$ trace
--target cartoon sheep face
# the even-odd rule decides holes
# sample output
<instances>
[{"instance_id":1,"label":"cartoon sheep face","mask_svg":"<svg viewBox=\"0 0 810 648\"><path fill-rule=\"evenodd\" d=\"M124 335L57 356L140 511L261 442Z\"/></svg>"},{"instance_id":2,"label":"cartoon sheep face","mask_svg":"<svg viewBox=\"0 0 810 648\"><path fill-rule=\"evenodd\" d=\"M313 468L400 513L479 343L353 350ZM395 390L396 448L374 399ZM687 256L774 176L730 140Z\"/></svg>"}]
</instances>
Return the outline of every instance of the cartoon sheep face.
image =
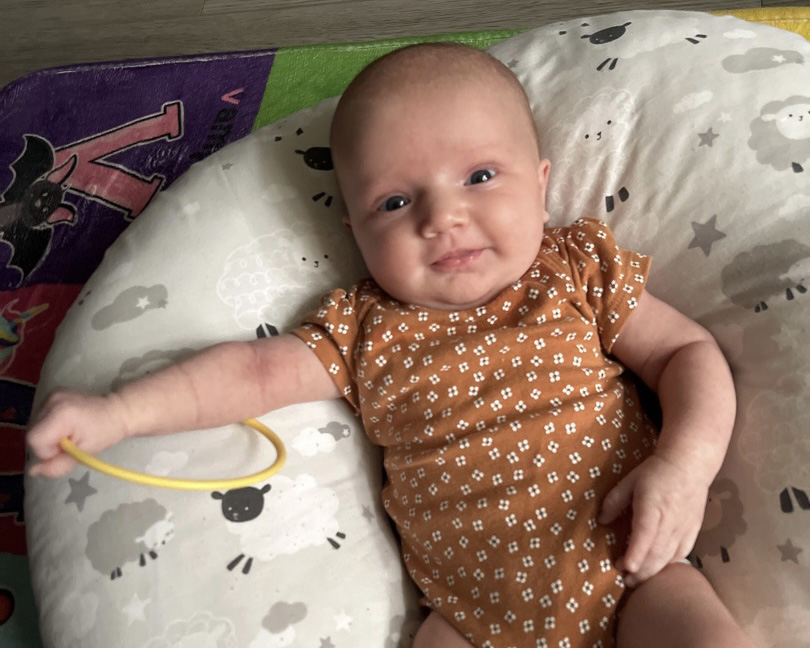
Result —
<instances>
[{"instance_id":1,"label":"cartoon sheep face","mask_svg":"<svg viewBox=\"0 0 810 648\"><path fill-rule=\"evenodd\" d=\"M807 289L803 282L810 268L810 247L796 240L786 240L757 246L738 254L721 270L722 289L724 293L733 303L744 308L751 309L758 313L768 310L768 301L779 295L784 295L786 301L791 302L799 295L805 294Z\"/></svg>"},{"instance_id":2,"label":"cartoon sheep face","mask_svg":"<svg viewBox=\"0 0 810 648\"><path fill-rule=\"evenodd\" d=\"M158 521L149 527L143 535L134 540L142 544L150 551L154 550L166 544L173 537L175 528L170 519L163 519Z\"/></svg>"},{"instance_id":3,"label":"cartoon sheep face","mask_svg":"<svg viewBox=\"0 0 810 648\"><path fill-rule=\"evenodd\" d=\"M568 211L594 214L603 209L608 212L629 198L630 193L623 183L624 164L629 157L628 150L634 143L634 128L637 118L634 96L627 90L604 89L596 94L579 100L566 118L560 121L560 126L550 129L545 136L550 158L560 160L560 167L552 175L549 187L549 212ZM604 194L601 198L593 187L603 187Z\"/></svg>"},{"instance_id":4,"label":"cartoon sheep face","mask_svg":"<svg viewBox=\"0 0 810 648\"><path fill-rule=\"evenodd\" d=\"M258 238L232 252L229 256L217 285L217 294L224 303L232 307L237 324L243 329L254 330L266 322L280 329L299 319L303 312L317 306L320 295L331 289L340 278L348 275L359 276L362 261L350 238L344 233L318 225L298 223Z\"/></svg>"},{"instance_id":5,"label":"cartoon sheep face","mask_svg":"<svg viewBox=\"0 0 810 648\"><path fill-rule=\"evenodd\" d=\"M121 577L123 573L122 568L128 562L138 562L141 567L145 566L147 554L154 561L157 557L157 549L171 540L174 534L174 526L171 513L154 499L148 499L138 502L124 503L113 509L106 511L88 528L86 554L92 566L98 571L114 580Z\"/></svg>"},{"instance_id":6,"label":"cartoon sheep face","mask_svg":"<svg viewBox=\"0 0 810 648\"><path fill-rule=\"evenodd\" d=\"M777 129L785 138L795 140L810 139L810 102L806 102L782 107L779 111L762 115L762 122L774 122Z\"/></svg>"},{"instance_id":7,"label":"cartoon sheep face","mask_svg":"<svg viewBox=\"0 0 810 648\"><path fill-rule=\"evenodd\" d=\"M733 545L737 538L747 530L747 524L744 519L743 506L736 483L728 479L719 478L710 487L703 524L692 554L699 567L702 566L701 558L720 555L722 562L730 562L729 548Z\"/></svg>"},{"instance_id":8,"label":"cartoon sheep face","mask_svg":"<svg viewBox=\"0 0 810 648\"><path fill-rule=\"evenodd\" d=\"M598 146L603 140L607 141L610 136L616 122L610 118L605 119L605 115L589 115L592 121L588 123L583 122L579 124L579 138L580 144L594 146Z\"/></svg>"},{"instance_id":9,"label":"cartoon sheep face","mask_svg":"<svg viewBox=\"0 0 810 648\"><path fill-rule=\"evenodd\" d=\"M319 485L312 475L303 474L291 479L285 476L274 476L271 484L266 484L260 488L249 487L224 493L214 492L211 497L223 501L222 509L228 531L238 536L242 552L226 566L231 571L246 559L241 572L245 574L250 572L254 560L269 561L280 555L290 555L309 547L329 543L335 550L341 546L337 539L345 538L335 517L339 506L337 494L333 490Z\"/></svg>"},{"instance_id":10,"label":"cartoon sheep face","mask_svg":"<svg viewBox=\"0 0 810 648\"><path fill-rule=\"evenodd\" d=\"M727 504L732 498L732 494L731 490L721 491L717 491L709 494L707 501L702 528L708 530L718 528L723 521L724 513L724 509Z\"/></svg>"},{"instance_id":11,"label":"cartoon sheep face","mask_svg":"<svg viewBox=\"0 0 810 648\"><path fill-rule=\"evenodd\" d=\"M255 519L262 513L264 506L264 495L271 490L271 486L267 484L260 489L248 487L233 489L224 493L215 492L211 494L214 499L222 500L222 512L224 517L231 522L246 522Z\"/></svg>"},{"instance_id":12,"label":"cartoon sheep face","mask_svg":"<svg viewBox=\"0 0 810 648\"><path fill-rule=\"evenodd\" d=\"M747 144L755 151L757 160L760 164L769 165L778 171L789 169L796 173L804 172L804 165L810 156L810 97L797 95L782 100L773 101L764 105L760 111L760 116L753 120L750 125L751 134Z\"/></svg>"},{"instance_id":13,"label":"cartoon sheep face","mask_svg":"<svg viewBox=\"0 0 810 648\"><path fill-rule=\"evenodd\" d=\"M602 71L614 70L619 62L655 51L672 44L689 43L695 46L708 37L700 32L698 21L691 16L679 17L671 16L636 18L632 21L624 21L621 14L615 14L596 24L586 22L581 24L581 33L573 32L585 43L593 47L600 57L605 57L595 69Z\"/></svg>"},{"instance_id":14,"label":"cartoon sheep face","mask_svg":"<svg viewBox=\"0 0 810 648\"><path fill-rule=\"evenodd\" d=\"M572 112L572 121L570 127L570 137L576 144L604 148L615 148L621 145L624 139L628 138L627 130L631 127L631 123L634 112L634 104L632 96L626 91L604 90L597 94L580 100L575 106Z\"/></svg>"}]
</instances>

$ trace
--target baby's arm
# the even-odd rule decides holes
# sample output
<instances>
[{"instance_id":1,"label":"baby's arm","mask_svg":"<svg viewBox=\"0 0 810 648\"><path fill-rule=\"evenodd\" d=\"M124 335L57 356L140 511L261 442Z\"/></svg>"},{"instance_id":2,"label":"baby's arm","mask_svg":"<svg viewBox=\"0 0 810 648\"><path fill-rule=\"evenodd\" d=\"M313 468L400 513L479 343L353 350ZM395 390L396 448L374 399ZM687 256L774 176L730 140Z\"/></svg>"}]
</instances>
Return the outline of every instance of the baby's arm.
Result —
<instances>
[{"instance_id":1,"label":"baby's arm","mask_svg":"<svg viewBox=\"0 0 810 648\"><path fill-rule=\"evenodd\" d=\"M663 424L655 453L622 480L606 497L599 522L611 522L627 505L633 505L632 532L622 566L630 575L626 581L632 586L652 576L670 562L685 557L692 547L702 522L709 487L723 462L735 418L736 398L729 368L716 342L706 330L668 305L645 292L613 347L612 353L658 394L663 412Z\"/></svg>"},{"instance_id":2,"label":"baby's arm","mask_svg":"<svg viewBox=\"0 0 810 648\"><path fill-rule=\"evenodd\" d=\"M64 475L73 467L74 461L59 448L59 441L67 436L84 451L95 453L127 437L164 434L185 430L209 428L235 422L295 403L340 397L339 391L315 354L297 336L285 335L247 342L229 342L212 346L178 363L125 385L117 391L103 396L60 390L50 395L28 433L27 440L38 461L31 469L31 474L54 477Z\"/></svg>"}]
</instances>

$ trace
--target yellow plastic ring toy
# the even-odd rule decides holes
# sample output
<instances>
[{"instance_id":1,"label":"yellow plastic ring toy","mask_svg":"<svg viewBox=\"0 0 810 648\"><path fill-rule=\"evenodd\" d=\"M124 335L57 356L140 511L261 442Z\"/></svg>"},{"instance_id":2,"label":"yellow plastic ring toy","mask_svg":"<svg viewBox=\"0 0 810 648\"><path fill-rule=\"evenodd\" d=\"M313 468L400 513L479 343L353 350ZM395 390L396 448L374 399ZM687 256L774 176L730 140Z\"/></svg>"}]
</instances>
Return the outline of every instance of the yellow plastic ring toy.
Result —
<instances>
[{"instance_id":1,"label":"yellow plastic ring toy","mask_svg":"<svg viewBox=\"0 0 810 648\"><path fill-rule=\"evenodd\" d=\"M242 477L212 480L200 480L163 477L130 470L103 461L81 450L67 438L60 440L60 447L75 459L91 468L110 476L140 484L182 490L225 490L241 488L269 478L281 469L286 459L286 449L280 438L268 427L256 419L246 419L243 423L265 436L274 445L277 455L274 463L262 471Z\"/></svg>"}]
</instances>

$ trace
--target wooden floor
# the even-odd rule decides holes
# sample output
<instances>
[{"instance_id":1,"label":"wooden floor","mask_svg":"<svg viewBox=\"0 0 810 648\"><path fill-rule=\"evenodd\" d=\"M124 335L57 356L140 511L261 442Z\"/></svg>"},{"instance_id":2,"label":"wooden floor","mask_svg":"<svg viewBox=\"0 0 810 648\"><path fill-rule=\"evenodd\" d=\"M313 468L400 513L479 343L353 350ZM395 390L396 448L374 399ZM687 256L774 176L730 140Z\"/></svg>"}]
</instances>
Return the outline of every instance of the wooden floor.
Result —
<instances>
[{"instance_id":1,"label":"wooden floor","mask_svg":"<svg viewBox=\"0 0 810 648\"><path fill-rule=\"evenodd\" d=\"M810 0L635 0L435 0L0 0L0 87L17 77L38 69L75 63L210 52L259 49L277 46L323 42L341 42L469 30L530 27L568 18L631 8L725 9L809 4Z\"/></svg>"}]
</instances>

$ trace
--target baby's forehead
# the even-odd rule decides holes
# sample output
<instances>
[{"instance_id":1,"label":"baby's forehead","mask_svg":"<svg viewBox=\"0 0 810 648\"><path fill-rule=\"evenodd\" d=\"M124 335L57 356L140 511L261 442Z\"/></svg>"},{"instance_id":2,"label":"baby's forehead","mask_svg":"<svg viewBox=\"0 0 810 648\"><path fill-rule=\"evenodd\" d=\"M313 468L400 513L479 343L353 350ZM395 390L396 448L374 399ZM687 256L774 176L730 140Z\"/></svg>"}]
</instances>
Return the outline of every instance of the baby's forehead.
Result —
<instances>
[{"instance_id":1,"label":"baby's forehead","mask_svg":"<svg viewBox=\"0 0 810 648\"><path fill-rule=\"evenodd\" d=\"M333 133L368 128L376 115L385 113L393 109L406 112L410 109L418 111L458 108L459 97L463 97L463 105L469 108L487 105L494 120L502 114L506 118L526 109L527 103L520 90L511 85L495 72L477 74L469 70L449 70L436 74L419 74L418 69L410 68L407 75L393 74L380 76L367 82L342 99L333 119Z\"/></svg>"},{"instance_id":2,"label":"baby's forehead","mask_svg":"<svg viewBox=\"0 0 810 648\"><path fill-rule=\"evenodd\" d=\"M377 60L361 72L347 88L339 103L332 122L331 141L333 149L355 149L378 115L393 111L399 114L407 113L410 105L418 112L487 107L490 119L515 120L515 116L523 112L523 119L518 118L531 132L532 138L536 137L528 99L518 80L507 67L484 51L466 47L439 44L404 48ZM459 96L463 96L463 106L459 105Z\"/></svg>"},{"instance_id":3,"label":"baby's forehead","mask_svg":"<svg viewBox=\"0 0 810 648\"><path fill-rule=\"evenodd\" d=\"M400 61L396 58L382 63L354 86L347 89L347 94L357 99L397 100L407 102L409 97L432 92L439 96L467 89L475 89L482 93L490 92L497 87L503 88L512 85L506 75L494 67L500 63L489 60L489 56L477 51L477 55L437 57L431 58L427 57Z\"/></svg>"}]
</instances>

